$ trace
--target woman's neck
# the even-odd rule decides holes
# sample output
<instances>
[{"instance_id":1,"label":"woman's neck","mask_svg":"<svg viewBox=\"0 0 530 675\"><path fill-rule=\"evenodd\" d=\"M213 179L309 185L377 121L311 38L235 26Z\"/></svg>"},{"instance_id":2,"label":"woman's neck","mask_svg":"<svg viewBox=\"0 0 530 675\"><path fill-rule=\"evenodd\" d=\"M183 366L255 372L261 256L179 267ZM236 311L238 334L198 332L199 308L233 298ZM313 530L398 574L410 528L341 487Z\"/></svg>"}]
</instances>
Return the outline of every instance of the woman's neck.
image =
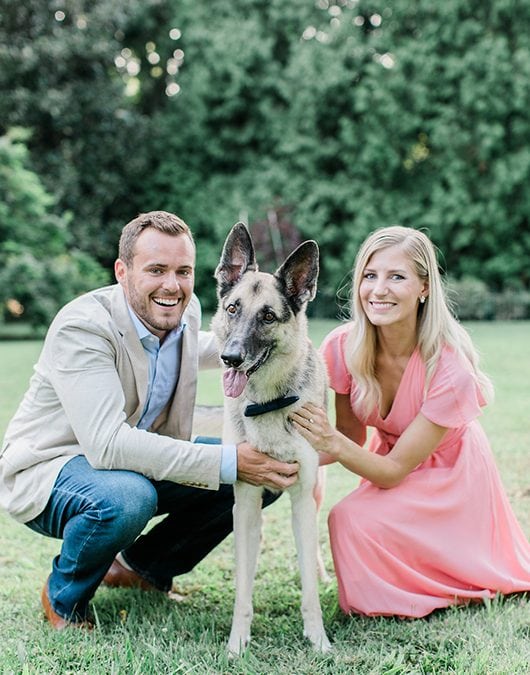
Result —
<instances>
[{"instance_id":1,"label":"woman's neck","mask_svg":"<svg viewBox=\"0 0 530 675\"><path fill-rule=\"evenodd\" d=\"M386 330L379 328L377 332L377 349L378 353L392 359L397 359L411 356L417 346L417 336L415 332L407 331Z\"/></svg>"}]
</instances>

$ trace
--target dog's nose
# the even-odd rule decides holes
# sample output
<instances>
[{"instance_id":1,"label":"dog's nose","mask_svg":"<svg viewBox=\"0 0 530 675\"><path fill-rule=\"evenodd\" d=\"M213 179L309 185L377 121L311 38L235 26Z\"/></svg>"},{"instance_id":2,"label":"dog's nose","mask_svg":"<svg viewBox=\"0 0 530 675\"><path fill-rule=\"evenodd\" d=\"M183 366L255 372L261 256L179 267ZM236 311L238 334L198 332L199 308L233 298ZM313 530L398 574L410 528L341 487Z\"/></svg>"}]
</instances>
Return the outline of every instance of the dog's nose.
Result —
<instances>
[{"instance_id":1,"label":"dog's nose","mask_svg":"<svg viewBox=\"0 0 530 675\"><path fill-rule=\"evenodd\" d=\"M244 356L239 352L229 353L223 353L221 356L222 361L229 367L237 368L242 364L244 360Z\"/></svg>"}]
</instances>

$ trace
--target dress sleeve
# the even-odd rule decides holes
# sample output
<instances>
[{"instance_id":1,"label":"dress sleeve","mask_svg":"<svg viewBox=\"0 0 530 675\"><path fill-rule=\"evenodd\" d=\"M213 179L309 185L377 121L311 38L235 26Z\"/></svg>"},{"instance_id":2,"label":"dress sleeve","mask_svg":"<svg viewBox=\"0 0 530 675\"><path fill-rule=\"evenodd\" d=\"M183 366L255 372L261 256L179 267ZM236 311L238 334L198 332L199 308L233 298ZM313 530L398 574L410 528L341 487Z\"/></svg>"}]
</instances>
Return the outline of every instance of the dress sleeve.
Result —
<instances>
[{"instance_id":1,"label":"dress sleeve","mask_svg":"<svg viewBox=\"0 0 530 675\"><path fill-rule=\"evenodd\" d=\"M467 424L480 415L481 409L486 403L478 385L469 367L453 352L447 349L443 352L431 382L424 402L421 408L422 414L433 423L449 428L458 428Z\"/></svg>"},{"instance_id":2,"label":"dress sleeve","mask_svg":"<svg viewBox=\"0 0 530 675\"><path fill-rule=\"evenodd\" d=\"M348 325L344 325L333 330L324 340L319 350L325 362L327 368L330 386L336 393L342 394L346 394L350 393L352 386L352 378L349 372L344 358L345 348L345 343L348 333Z\"/></svg>"}]
</instances>

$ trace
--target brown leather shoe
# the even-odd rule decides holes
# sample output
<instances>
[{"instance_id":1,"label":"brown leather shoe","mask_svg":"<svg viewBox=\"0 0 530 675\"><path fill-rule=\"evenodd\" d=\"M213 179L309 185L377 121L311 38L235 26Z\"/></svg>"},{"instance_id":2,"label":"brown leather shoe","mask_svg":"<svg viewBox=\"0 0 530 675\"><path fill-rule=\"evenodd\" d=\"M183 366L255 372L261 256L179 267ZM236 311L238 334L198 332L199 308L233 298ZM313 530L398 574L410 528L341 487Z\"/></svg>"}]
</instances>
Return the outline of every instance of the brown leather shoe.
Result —
<instances>
[{"instance_id":1,"label":"brown leather shoe","mask_svg":"<svg viewBox=\"0 0 530 675\"><path fill-rule=\"evenodd\" d=\"M126 568L115 558L113 562L102 581L103 585L110 587L133 588L137 588L148 591L160 591L153 585L134 571Z\"/></svg>"},{"instance_id":2,"label":"brown leather shoe","mask_svg":"<svg viewBox=\"0 0 530 675\"><path fill-rule=\"evenodd\" d=\"M56 630L62 630L69 627L76 628L82 628L88 630L92 630L94 626L91 621L87 620L80 622L68 621L56 613L53 609L49 600L48 589L48 580L47 580L42 590L41 596L41 600L45 615L52 628Z\"/></svg>"}]
</instances>

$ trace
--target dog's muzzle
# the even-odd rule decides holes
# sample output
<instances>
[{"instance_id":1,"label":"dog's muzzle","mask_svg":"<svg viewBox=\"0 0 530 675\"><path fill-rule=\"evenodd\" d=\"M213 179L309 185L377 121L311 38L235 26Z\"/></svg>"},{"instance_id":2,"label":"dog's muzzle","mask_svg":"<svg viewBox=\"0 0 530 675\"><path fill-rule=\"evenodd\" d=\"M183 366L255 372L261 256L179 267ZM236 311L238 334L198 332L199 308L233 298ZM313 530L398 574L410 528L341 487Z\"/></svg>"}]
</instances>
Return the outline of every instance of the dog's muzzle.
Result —
<instances>
[{"instance_id":1,"label":"dog's muzzle","mask_svg":"<svg viewBox=\"0 0 530 675\"><path fill-rule=\"evenodd\" d=\"M231 352L226 352L221 354L221 358L224 363L227 367L234 368L238 368L243 363L245 356L239 352L229 353Z\"/></svg>"}]
</instances>

